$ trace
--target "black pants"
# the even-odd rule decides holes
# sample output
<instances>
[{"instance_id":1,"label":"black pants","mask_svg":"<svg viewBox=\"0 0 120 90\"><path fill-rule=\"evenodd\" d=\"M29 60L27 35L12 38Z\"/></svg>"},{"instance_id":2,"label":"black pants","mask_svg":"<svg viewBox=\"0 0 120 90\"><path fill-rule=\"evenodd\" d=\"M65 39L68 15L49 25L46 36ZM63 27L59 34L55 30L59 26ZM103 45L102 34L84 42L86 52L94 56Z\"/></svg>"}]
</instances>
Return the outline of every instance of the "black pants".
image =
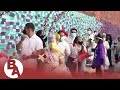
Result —
<instances>
[{"instance_id":1,"label":"black pants","mask_svg":"<svg viewBox=\"0 0 120 90\"><path fill-rule=\"evenodd\" d=\"M107 52L110 65L111 66L112 66L112 62L111 55L111 49L108 49Z\"/></svg>"}]
</instances>

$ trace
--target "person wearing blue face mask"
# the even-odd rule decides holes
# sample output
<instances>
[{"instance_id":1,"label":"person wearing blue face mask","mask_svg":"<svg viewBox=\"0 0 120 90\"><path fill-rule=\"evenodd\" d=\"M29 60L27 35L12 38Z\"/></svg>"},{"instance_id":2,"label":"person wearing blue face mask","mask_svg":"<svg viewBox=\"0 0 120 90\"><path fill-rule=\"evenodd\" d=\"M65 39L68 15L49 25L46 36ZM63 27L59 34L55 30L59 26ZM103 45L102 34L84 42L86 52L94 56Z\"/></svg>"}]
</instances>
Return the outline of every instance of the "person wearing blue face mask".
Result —
<instances>
[{"instance_id":1,"label":"person wearing blue face mask","mask_svg":"<svg viewBox=\"0 0 120 90\"><path fill-rule=\"evenodd\" d=\"M77 35L77 29L73 28L70 30L70 35L68 39L69 44L73 44L73 42L75 38Z\"/></svg>"}]
</instances>

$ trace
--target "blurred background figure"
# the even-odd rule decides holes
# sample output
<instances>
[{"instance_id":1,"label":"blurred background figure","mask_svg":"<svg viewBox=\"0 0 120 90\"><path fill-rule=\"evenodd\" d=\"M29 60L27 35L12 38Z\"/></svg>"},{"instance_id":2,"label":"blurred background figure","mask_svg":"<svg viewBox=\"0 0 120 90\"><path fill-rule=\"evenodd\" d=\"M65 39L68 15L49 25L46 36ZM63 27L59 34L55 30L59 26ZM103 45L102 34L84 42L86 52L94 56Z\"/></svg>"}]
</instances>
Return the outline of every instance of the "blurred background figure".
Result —
<instances>
[{"instance_id":1,"label":"blurred background figure","mask_svg":"<svg viewBox=\"0 0 120 90\"><path fill-rule=\"evenodd\" d=\"M91 39L94 40L94 33L92 29L90 28L88 28L87 31L87 40Z\"/></svg>"},{"instance_id":2,"label":"blurred background figure","mask_svg":"<svg viewBox=\"0 0 120 90\"><path fill-rule=\"evenodd\" d=\"M116 47L116 51L115 58L116 62L114 68L114 72L116 72L120 73L120 35L118 38L119 40L117 44L118 44Z\"/></svg>"},{"instance_id":3,"label":"blurred background figure","mask_svg":"<svg viewBox=\"0 0 120 90\"><path fill-rule=\"evenodd\" d=\"M117 39L117 41L114 48L116 49L115 52L116 50L115 54L115 57L116 63L114 67L114 72L116 72L120 73L120 36L118 36Z\"/></svg>"},{"instance_id":4,"label":"blurred background figure","mask_svg":"<svg viewBox=\"0 0 120 90\"><path fill-rule=\"evenodd\" d=\"M71 52L70 47L70 46L66 40L66 36L62 36L61 38L60 36L60 40L58 44L59 48L64 52L65 56L65 60L66 62Z\"/></svg>"},{"instance_id":5,"label":"blurred background figure","mask_svg":"<svg viewBox=\"0 0 120 90\"><path fill-rule=\"evenodd\" d=\"M117 39L116 43L115 41L113 47L114 51L115 61L116 63L119 62L120 58L120 36L118 36Z\"/></svg>"},{"instance_id":6,"label":"blurred background figure","mask_svg":"<svg viewBox=\"0 0 120 90\"><path fill-rule=\"evenodd\" d=\"M106 41L106 34L104 32L102 36L103 38L103 42L105 49L105 70L108 70L110 64L109 61L108 57L107 50L111 49L110 48L108 41Z\"/></svg>"},{"instance_id":7,"label":"blurred background figure","mask_svg":"<svg viewBox=\"0 0 120 90\"><path fill-rule=\"evenodd\" d=\"M110 65L109 66L109 67L113 67L111 55L112 54L111 50L112 42L113 42L112 37L110 34L106 34L106 41L108 41L110 47L107 51L107 53Z\"/></svg>"},{"instance_id":8,"label":"blurred background figure","mask_svg":"<svg viewBox=\"0 0 120 90\"><path fill-rule=\"evenodd\" d=\"M86 65L87 63L87 66L91 66L94 58L94 55L95 49L97 45L93 39L89 39L87 43L87 50L91 55L92 56L88 57L87 61Z\"/></svg>"},{"instance_id":9,"label":"blurred background figure","mask_svg":"<svg viewBox=\"0 0 120 90\"><path fill-rule=\"evenodd\" d=\"M41 39L43 43L43 47L45 48L46 46L47 38L45 34L45 31L43 30L38 30L36 33L37 36Z\"/></svg>"}]
</instances>

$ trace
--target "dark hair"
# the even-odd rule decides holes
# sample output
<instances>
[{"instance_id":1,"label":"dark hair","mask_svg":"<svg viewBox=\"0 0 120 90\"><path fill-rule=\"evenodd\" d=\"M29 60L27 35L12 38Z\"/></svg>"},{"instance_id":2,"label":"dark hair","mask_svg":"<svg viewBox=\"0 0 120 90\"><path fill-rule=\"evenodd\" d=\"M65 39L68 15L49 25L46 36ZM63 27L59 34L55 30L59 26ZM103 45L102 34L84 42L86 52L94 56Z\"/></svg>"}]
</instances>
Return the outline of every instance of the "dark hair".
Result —
<instances>
[{"instance_id":1,"label":"dark hair","mask_svg":"<svg viewBox=\"0 0 120 90\"><path fill-rule=\"evenodd\" d=\"M72 32L72 30L76 30L77 33L77 29L75 28L73 28L69 31Z\"/></svg>"},{"instance_id":2,"label":"dark hair","mask_svg":"<svg viewBox=\"0 0 120 90\"><path fill-rule=\"evenodd\" d=\"M42 33L42 30L38 30L36 33L36 34L39 38Z\"/></svg>"},{"instance_id":3,"label":"dark hair","mask_svg":"<svg viewBox=\"0 0 120 90\"><path fill-rule=\"evenodd\" d=\"M25 28L32 29L34 32L35 27L33 23L27 23L25 26Z\"/></svg>"},{"instance_id":4,"label":"dark hair","mask_svg":"<svg viewBox=\"0 0 120 90\"><path fill-rule=\"evenodd\" d=\"M111 34L106 34L106 41L108 41L108 37L107 39L108 35L110 37L110 41L112 41L112 37Z\"/></svg>"},{"instance_id":5,"label":"dark hair","mask_svg":"<svg viewBox=\"0 0 120 90\"><path fill-rule=\"evenodd\" d=\"M99 39L98 44L98 45L103 43L103 40Z\"/></svg>"},{"instance_id":6,"label":"dark hair","mask_svg":"<svg viewBox=\"0 0 120 90\"><path fill-rule=\"evenodd\" d=\"M118 40L120 37L119 35L117 38Z\"/></svg>"},{"instance_id":7,"label":"dark hair","mask_svg":"<svg viewBox=\"0 0 120 90\"><path fill-rule=\"evenodd\" d=\"M98 38L103 38L102 34L98 34L96 37L96 39L99 39L98 44L97 42L98 45L104 42L102 41L104 40L102 40Z\"/></svg>"},{"instance_id":8,"label":"dark hair","mask_svg":"<svg viewBox=\"0 0 120 90\"><path fill-rule=\"evenodd\" d=\"M94 31L95 34L97 31Z\"/></svg>"},{"instance_id":9,"label":"dark hair","mask_svg":"<svg viewBox=\"0 0 120 90\"><path fill-rule=\"evenodd\" d=\"M100 33L98 33L96 37L98 37L102 38L104 36Z\"/></svg>"},{"instance_id":10,"label":"dark hair","mask_svg":"<svg viewBox=\"0 0 120 90\"><path fill-rule=\"evenodd\" d=\"M92 41L91 37L89 40L88 38L88 42L91 42Z\"/></svg>"},{"instance_id":11,"label":"dark hair","mask_svg":"<svg viewBox=\"0 0 120 90\"><path fill-rule=\"evenodd\" d=\"M24 34L26 34L25 28L22 32Z\"/></svg>"},{"instance_id":12,"label":"dark hair","mask_svg":"<svg viewBox=\"0 0 120 90\"><path fill-rule=\"evenodd\" d=\"M89 31L92 31L92 29L90 28L86 29Z\"/></svg>"},{"instance_id":13,"label":"dark hair","mask_svg":"<svg viewBox=\"0 0 120 90\"><path fill-rule=\"evenodd\" d=\"M81 37L80 36L76 36L74 40L74 44L78 44L78 42Z\"/></svg>"},{"instance_id":14,"label":"dark hair","mask_svg":"<svg viewBox=\"0 0 120 90\"><path fill-rule=\"evenodd\" d=\"M59 31L58 32L59 35L61 32L65 33L63 32L65 31Z\"/></svg>"}]
</instances>

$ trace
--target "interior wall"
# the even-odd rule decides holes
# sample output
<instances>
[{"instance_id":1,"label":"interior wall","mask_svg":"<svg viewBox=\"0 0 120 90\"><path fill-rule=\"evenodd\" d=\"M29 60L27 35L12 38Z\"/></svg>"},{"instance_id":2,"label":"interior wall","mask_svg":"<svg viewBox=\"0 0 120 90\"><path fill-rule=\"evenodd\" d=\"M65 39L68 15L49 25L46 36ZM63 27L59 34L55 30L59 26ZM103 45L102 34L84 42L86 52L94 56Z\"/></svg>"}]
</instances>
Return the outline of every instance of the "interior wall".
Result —
<instances>
[{"instance_id":1,"label":"interior wall","mask_svg":"<svg viewBox=\"0 0 120 90\"><path fill-rule=\"evenodd\" d=\"M66 11L64 14L64 11L13 11L6 13L5 14L1 16L0 21L0 51L5 53L10 54L15 51L15 47L19 40L20 40L21 32L24 28L24 27L27 22L31 22L34 23L36 32L38 30L44 30L44 25L46 20L45 30L49 31L50 27L52 32L56 32L60 30L60 25L63 25L65 29L68 33L71 28L76 28L78 30L79 34L84 34L88 28L92 28L92 29L96 30L100 29L101 26L99 25L100 23L95 20L95 17L92 17L82 13L80 13L76 11ZM48 16L49 14L49 18ZM51 12L53 13L50 13Z\"/></svg>"},{"instance_id":2,"label":"interior wall","mask_svg":"<svg viewBox=\"0 0 120 90\"><path fill-rule=\"evenodd\" d=\"M111 22L111 23L120 27L120 11L99 11L100 13L99 17L103 20L108 21L106 22ZM96 14L96 11L78 11L84 13L91 16L96 16L95 12Z\"/></svg>"}]
</instances>

